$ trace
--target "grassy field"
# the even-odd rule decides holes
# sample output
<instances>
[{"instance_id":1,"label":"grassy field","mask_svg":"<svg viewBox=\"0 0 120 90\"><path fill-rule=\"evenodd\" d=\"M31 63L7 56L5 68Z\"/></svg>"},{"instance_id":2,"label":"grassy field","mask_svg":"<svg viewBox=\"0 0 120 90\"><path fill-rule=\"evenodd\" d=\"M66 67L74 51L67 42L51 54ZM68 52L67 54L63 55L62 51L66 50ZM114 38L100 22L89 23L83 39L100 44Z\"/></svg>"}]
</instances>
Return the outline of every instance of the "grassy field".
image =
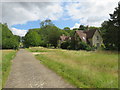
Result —
<instances>
[{"instance_id":1,"label":"grassy field","mask_svg":"<svg viewBox=\"0 0 120 90\"><path fill-rule=\"evenodd\" d=\"M16 53L16 51L14 50L2 50L2 87L4 87L6 81L10 71L11 64L12 64L11 60L13 59Z\"/></svg>"},{"instance_id":2,"label":"grassy field","mask_svg":"<svg viewBox=\"0 0 120 90\"><path fill-rule=\"evenodd\" d=\"M0 50L0 89L2 89L2 50Z\"/></svg>"},{"instance_id":3,"label":"grassy field","mask_svg":"<svg viewBox=\"0 0 120 90\"><path fill-rule=\"evenodd\" d=\"M54 71L61 76L66 80L77 87L82 88L118 88L118 55L117 53L101 51L90 52L84 51L77 51L57 49L50 49L39 47L35 47L37 48L29 48L29 51L33 52L37 52L36 58L40 60L42 64L46 65L46 66Z\"/></svg>"}]
</instances>

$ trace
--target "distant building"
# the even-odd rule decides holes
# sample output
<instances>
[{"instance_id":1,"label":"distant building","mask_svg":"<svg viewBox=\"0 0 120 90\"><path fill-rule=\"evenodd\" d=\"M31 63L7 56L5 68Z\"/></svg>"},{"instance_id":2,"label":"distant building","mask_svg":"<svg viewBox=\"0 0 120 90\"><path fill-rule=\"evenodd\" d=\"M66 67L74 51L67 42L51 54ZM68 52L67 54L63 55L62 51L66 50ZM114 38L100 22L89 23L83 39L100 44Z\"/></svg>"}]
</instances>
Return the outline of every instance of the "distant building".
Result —
<instances>
[{"instance_id":1,"label":"distant building","mask_svg":"<svg viewBox=\"0 0 120 90\"><path fill-rule=\"evenodd\" d=\"M71 40L71 37L67 36L66 37L63 33L60 37L58 44L58 47L60 47L63 42Z\"/></svg>"},{"instance_id":2,"label":"distant building","mask_svg":"<svg viewBox=\"0 0 120 90\"><path fill-rule=\"evenodd\" d=\"M99 30L79 30L75 31L75 40L83 41L84 42L90 45L90 46L94 46L98 48L99 47L100 47L103 42L103 40Z\"/></svg>"},{"instance_id":3,"label":"distant building","mask_svg":"<svg viewBox=\"0 0 120 90\"><path fill-rule=\"evenodd\" d=\"M99 47L103 44L103 40L99 30L76 30L74 36L75 37L70 38L72 37L66 36L63 34L64 35L60 36L59 45L65 41L72 40L70 39L77 41L77 42L81 41L86 43L91 46L94 46L98 48Z\"/></svg>"},{"instance_id":4,"label":"distant building","mask_svg":"<svg viewBox=\"0 0 120 90\"><path fill-rule=\"evenodd\" d=\"M66 41L71 39L71 37L67 36L64 35L64 33L61 37L60 35L60 40L61 42Z\"/></svg>"}]
</instances>

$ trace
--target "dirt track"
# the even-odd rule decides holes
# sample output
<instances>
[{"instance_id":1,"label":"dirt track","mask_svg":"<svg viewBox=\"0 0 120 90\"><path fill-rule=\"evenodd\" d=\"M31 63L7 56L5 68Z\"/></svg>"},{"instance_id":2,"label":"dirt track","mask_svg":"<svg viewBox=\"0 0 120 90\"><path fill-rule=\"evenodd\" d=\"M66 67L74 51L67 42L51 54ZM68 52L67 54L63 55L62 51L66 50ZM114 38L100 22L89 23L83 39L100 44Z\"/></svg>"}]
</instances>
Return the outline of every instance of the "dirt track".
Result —
<instances>
[{"instance_id":1,"label":"dirt track","mask_svg":"<svg viewBox=\"0 0 120 90\"><path fill-rule=\"evenodd\" d=\"M33 54L23 49L20 49L17 54L13 61L13 62L10 74L7 81L5 88L72 88L73 86L64 81L62 78L55 73L44 66L45 65L40 64L40 61L35 59L36 58L32 55Z\"/></svg>"}]
</instances>

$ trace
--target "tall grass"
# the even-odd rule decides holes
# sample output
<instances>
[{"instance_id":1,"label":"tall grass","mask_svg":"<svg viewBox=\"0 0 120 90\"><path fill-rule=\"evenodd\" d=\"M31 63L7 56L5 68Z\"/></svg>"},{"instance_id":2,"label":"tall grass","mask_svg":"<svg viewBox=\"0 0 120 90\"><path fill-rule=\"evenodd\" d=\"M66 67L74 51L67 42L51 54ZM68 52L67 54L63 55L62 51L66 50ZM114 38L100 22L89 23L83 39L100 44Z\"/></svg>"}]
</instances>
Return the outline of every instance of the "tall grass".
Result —
<instances>
[{"instance_id":1,"label":"tall grass","mask_svg":"<svg viewBox=\"0 0 120 90\"><path fill-rule=\"evenodd\" d=\"M38 51L36 52L40 52L40 54L36 55L36 58L40 60L42 64L46 65L48 67L53 70L64 78L72 84L76 86L76 87L83 88L118 88L118 54L116 53L110 53L103 51L105 52L93 52L81 51L77 51L57 49L38 48L30 48L29 50L33 52Z\"/></svg>"},{"instance_id":2,"label":"tall grass","mask_svg":"<svg viewBox=\"0 0 120 90\"><path fill-rule=\"evenodd\" d=\"M10 71L11 64L12 64L11 60L15 57L16 51L14 50L2 50L2 87L4 87L6 81Z\"/></svg>"},{"instance_id":3,"label":"tall grass","mask_svg":"<svg viewBox=\"0 0 120 90\"><path fill-rule=\"evenodd\" d=\"M2 50L0 50L0 89L2 89Z\"/></svg>"}]
</instances>

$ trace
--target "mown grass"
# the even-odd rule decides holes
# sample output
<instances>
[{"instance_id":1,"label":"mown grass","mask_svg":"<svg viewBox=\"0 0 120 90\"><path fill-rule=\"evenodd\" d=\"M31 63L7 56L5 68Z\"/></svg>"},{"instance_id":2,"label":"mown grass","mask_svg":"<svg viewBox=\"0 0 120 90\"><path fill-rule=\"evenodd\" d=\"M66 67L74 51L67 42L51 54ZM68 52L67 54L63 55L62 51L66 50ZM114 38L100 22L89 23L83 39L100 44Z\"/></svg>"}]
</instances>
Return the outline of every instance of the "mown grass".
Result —
<instances>
[{"instance_id":1,"label":"mown grass","mask_svg":"<svg viewBox=\"0 0 120 90\"><path fill-rule=\"evenodd\" d=\"M12 62L10 61L15 57L16 51L14 50L2 50L2 86L3 88L5 84L9 74Z\"/></svg>"},{"instance_id":2,"label":"mown grass","mask_svg":"<svg viewBox=\"0 0 120 90\"><path fill-rule=\"evenodd\" d=\"M36 52L34 51L40 52L40 54L36 55L36 58L40 60L42 64L46 65L48 67L54 71L58 74L62 76L65 80L69 81L69 82L77 87L82 88L118 88L118 55L117 53L107 52L102 52L104 51L99 52L95 51L97 52L78 51L67 50L57 49L50 49L44 48L38 47L40 48L32 48L28 49L32 52Z\"/></svg>"}]
</instances>

